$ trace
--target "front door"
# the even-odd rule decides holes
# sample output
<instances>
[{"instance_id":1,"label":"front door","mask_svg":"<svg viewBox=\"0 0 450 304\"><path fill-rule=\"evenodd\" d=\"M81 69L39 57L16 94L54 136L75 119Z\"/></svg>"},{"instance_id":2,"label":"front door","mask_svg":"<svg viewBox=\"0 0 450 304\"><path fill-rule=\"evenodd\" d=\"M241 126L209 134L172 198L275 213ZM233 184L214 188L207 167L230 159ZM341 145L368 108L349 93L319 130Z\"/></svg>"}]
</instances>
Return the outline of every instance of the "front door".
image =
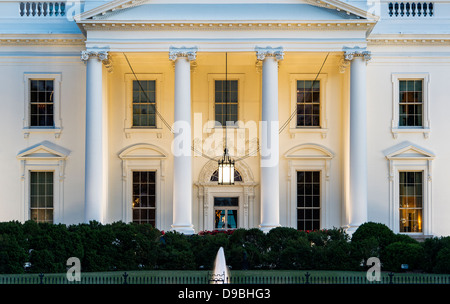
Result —
<instances>
[{"instance_id":1,"label":"front door","mask_svg":"<svg viewBox=\"0 0 450 304\"><path fill-rule=\"evenodd\" d=\"M222 230L237 229L238 227L238 217L239 197L214 197L214 229L218 230Z\"/></svg>"}]
</instances>

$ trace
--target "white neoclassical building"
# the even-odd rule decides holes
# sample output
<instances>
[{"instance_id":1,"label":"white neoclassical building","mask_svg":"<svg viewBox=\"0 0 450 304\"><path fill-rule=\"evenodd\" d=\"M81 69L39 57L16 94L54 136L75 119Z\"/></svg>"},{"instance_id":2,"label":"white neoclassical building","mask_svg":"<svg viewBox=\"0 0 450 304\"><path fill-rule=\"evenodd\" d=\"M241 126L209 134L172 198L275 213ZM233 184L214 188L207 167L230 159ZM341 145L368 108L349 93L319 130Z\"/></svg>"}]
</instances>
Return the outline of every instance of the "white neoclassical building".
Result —
<instances>
[{"instance_id":1,"label":"white neoclassical building","mask_svg":"<svg viewBox=\"0 0 450 304\"><path fill-rule=\"evenodd\" d=\"M419 237L450 235L450 120L447 116L450 100L447 90L450 84L450 1L270 0L159 0L69 1L1 0L0 5L0 101L2 111L0 159L0 221L25 220L71 224L95 220L106 224L115 221L150 223L160 229L191 233L204 230L260 227L264 232L279 225L305 230L345 227L350 233L365 221L383 222L395 232ZM235 164L234 184L219 184L218 160L222 158L225 148Z\"/></svg>"}]
</instances>

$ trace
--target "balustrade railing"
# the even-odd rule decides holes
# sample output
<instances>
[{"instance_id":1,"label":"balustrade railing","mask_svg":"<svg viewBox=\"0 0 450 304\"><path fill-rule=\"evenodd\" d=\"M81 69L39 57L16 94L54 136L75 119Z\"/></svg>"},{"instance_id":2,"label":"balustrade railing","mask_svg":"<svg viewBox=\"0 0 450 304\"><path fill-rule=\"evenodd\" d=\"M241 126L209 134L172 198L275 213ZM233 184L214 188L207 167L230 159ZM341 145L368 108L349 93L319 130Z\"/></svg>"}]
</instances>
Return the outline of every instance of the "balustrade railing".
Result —
<instances>
[{"instance_id":1,"label":"balustrade railing","mask_svg":"<svg viewBox=\"0 0 450 304\"><path fill-rule=\"evenodd\" d=\"M25 17L61 17L65 16L66 12L66 2L51 2L47 1L43 2L39 1L28 1L26 2L20 2L19 7L19 12L20 16Z\"/></svg>"},{"instance_id":2,"label":"balustrade railing","mask_svg":"<svg viewBox=\"0 0 450 304\"><path fill-rule=\"evenodd\" d=\"M431 2L390 2L388 5L388 12L390 17L430 17L434 16L434 4Z\"/></svg>"}]
</instances>

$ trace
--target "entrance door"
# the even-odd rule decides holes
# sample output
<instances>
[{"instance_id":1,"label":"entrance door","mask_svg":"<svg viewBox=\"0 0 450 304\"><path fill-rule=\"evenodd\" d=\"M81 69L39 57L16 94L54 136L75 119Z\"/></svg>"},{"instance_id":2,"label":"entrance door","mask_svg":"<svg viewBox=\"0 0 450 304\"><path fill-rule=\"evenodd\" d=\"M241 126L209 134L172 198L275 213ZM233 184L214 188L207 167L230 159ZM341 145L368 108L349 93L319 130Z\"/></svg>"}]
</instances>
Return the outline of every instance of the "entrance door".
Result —
<instances>
[{"instance_id":1,"label":"entrance door","mask_svg":"<svg viewBox=\"0 0 450 304\"><path fill-rule=\"evenodd\" d=\"M238 228L238 215L239 197L214 197L214 229L221 230L225 230L234 229Z\"/></svg>"}]
</instances>

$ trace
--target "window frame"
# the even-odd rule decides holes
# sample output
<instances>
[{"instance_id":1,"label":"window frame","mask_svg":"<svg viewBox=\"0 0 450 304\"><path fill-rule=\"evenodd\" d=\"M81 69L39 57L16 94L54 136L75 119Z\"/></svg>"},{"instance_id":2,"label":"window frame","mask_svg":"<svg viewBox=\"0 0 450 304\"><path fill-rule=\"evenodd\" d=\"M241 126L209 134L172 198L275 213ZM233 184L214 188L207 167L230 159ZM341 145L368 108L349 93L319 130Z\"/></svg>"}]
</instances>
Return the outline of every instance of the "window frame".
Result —
<instances>
[{"instance_id":1,"label":"window frame","mask_svg":"<svg viewBox=\"0 0 450 304\"><path fill-rule=\"evenodd\" d=\"M385 156L388 161L389 167L389 227L396 233L406 234L412 236L423 236L432 234L432 183L432 162L435 158L434 154L426 150L408 142L404 142L385 152ZM399 211L400 205L399 182L400 178L399 173L406 171L423 171L422 208L422 232L414 233L404 232L400 232L399 223Z\"/></svg>"},{"instance_id":2,"label":"window frame","mask_svg":"<svg viewBox=\"0 0 450 304\"><path fill-rule=\"evenodd\" d=\"M128 73L124 74L125 90L125 101L124 133L126 138L130 138L134 134L152 134L161 139L163 130L162 125L162 121L155 111L155 126L133 126L133 82L136 78L140 81L146 81L151 80L155 81L155 100L156 108L159 113L164 113L164 78L162 73L147 73L135 74Z\"/></svg>"},{"instance_id":3,"label":"window frame","mask_svg":"<svg viewBox=\"0 0 450 304\"><path fill-rule=\"evenodd\" d=\"M287 183L287 226L294 228L297 228L297 171L320 171L320 182L321 186L320 195L320 228L329 227L331 222L330 218L333 211L331 203L330 187L331 162L335 155L331 151L324 147L316 144L300 144L287 151L284 156L288 160Z\"/></svg>"},{"instance_id":4,"label":"window frame","mask_svg":"<svg viewBox=\"0 0 450 304\"><path fill-rule=\"evenodd\" d=\"M35 133L43 133L54 134L55 138L59 138L62 130L61 111L61 91L62 73L47 73L43 72L41 73L24 73L24 104L23 131L24 138L29 138L30 134ZM53 87L54 91L53 98L53 126L31 126L31 86L30 84L31 80L53 80Z\"/></svg>"},{"instance_id":5,"label":"window frame","mask_svg":"<svg viewBox=\"0 0 450 304\"><path fill-rule=\"evenodd\" d=\"M130 223L133 221L132 212L133 190L133 171L155 171L155 181L156 185L155 202L155 207L156 211L155 216L155 227L159 229L166 226L165 219L163 215L167 212L165 204L161 203L165 201L165 185L166 167L165 160L168 154L159 147L152 144L135 144L125 149L118 155L122 162L122 215L121 219L123 222Z\"/></svg>"},{"instance_id":6,"label":"window frame","mask_svg":"<svg viewBox=\"0 0 450 304\"><path fill-rule=\"evenodd\" d=\"M243 122L243 106L245 86L245 73L233 73L229 74L221 73L210 73L207 75L208 83L208 98L209 102L208 113L208 120L206 128L206 133L211 133L215 129L221 129L225 126L217 126L215 120L215 81L220 80L224 81L226 80L231 81L235 80L238 81L238 92L237 115L237 120L235 125L227 126L229 128L238 128L239 122Z\"/></svg>"},{"instance_id":7,"label":"window frame","mask_svg":"<svg viewBox=\"0 0 450 304\"><path fill-rule=\"evenodd\" d=\"M316 80L320 81L320 126L316 127L301 126L297 126L297 112L295 118L290 121L289 130L291 134L291 137L295 137L299 134L304 133L315 133L320 134L322 138L326 138L328 131L328 118L327 107L328 101L326 92L327 86L328 74L324 73L318 74L311 74L292 73L290 76L291 95L290 99L291 105L291 109L290 114L294 113L297 109L297 81L306 80L306 81L311 80L311 81Z\"/></svg>"},{"instance_id":8,"label":"window frame","mask_svg":"<svg viewBox=\"0 0 450 304\"><path fill-rule=\"evenodd\" d=\"M53 215L53 223L64 223L64 186L66 161L70 153L70 151L56 145L44 142L33 146L20 152L17 156L17 159L20 160L21 180L21 184L22 201L20 211L20 220L23 222L31 219L31 215L30 208L31 204L30 199L30 171L53 171L53 206L54 210Z\"/></svg>"},{"instance_id":9,"label":"window frame","mask_svg":"<svg viewBox=\"0 0 450 304\"><path fill-rule=\"evenodd\" d=\"M428 138L431 131L430 114L430 77L429 73L424 72L422 73L393 73L391 78L392 82L392 109L391 132L394 139L398 138L398 135L404 133L423 133L424 138ZM422 92L422 126L399 126L400 116L400 102L399 98L400 90L400 80L422 80L423 85Z\"/></svg>"}]
</instances>

